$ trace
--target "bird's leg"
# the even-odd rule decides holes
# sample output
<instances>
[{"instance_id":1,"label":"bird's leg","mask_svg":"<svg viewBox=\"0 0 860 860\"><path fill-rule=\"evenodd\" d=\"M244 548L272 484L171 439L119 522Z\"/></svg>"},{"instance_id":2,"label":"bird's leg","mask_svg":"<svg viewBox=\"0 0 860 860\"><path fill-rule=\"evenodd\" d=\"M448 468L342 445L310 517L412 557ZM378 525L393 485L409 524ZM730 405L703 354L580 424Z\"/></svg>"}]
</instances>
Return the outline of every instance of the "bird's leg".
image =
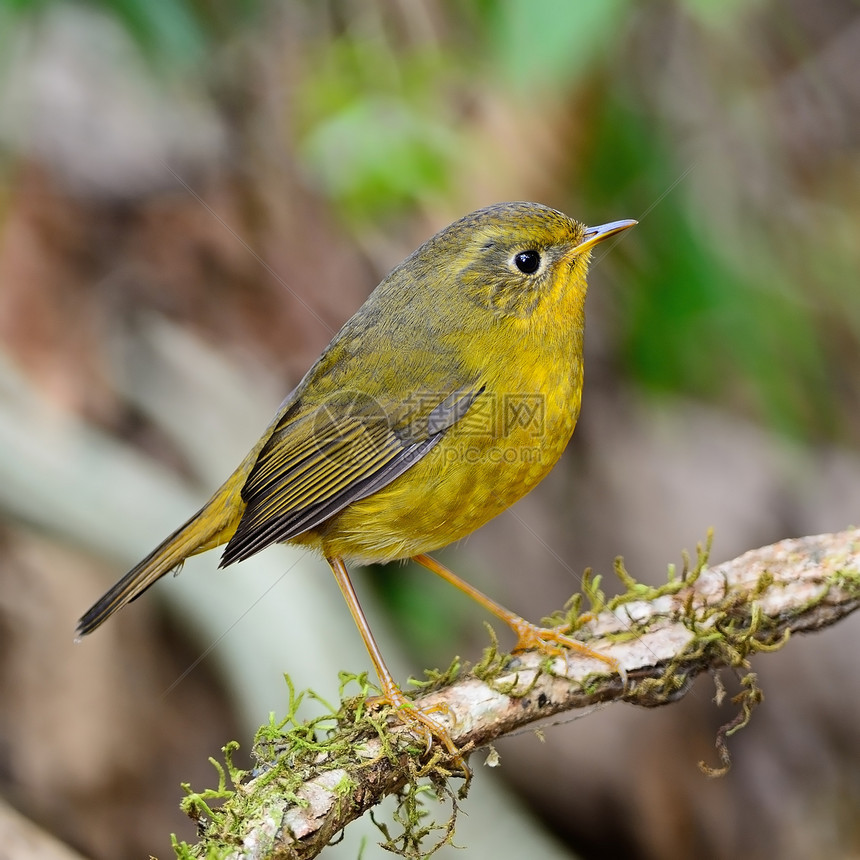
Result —
<instances>
[{"instance_id":1,"label":"bird's leg","mask_svg":"<svg viewBox=\"0 0 860 860\"><path fill-rule=\"evenodd\" d=\"M379 679L383 695L377 698L393 707L399 720L424 741L429 752L434 737L441 742L454 759L456 764L468 775L469 768L445 727L415 705L404 694L396 684L384 661L380 650L358 600L343 559L338 556L327 559L371 659Z\"/></svg>"},{"instance_id":2,"label":"bird's leg","mask_svg":"<svg viewBox=\"0 0 860 860\"><path fill-rule=\"evenodd\" d=\"M613 672L619 672L623 677L624 673L616 660L600 653L561 632L563 628L544 628L529 622L508 610L459 577L446 567L428 555L418 554L411 559L433 572L471 598L510 627L517 636L517 642L512 651L516 652L534 649L553 655L559 655L566 649L577 651L585 656L599 660L608 665Z\"/></svg>"}]
</instances>

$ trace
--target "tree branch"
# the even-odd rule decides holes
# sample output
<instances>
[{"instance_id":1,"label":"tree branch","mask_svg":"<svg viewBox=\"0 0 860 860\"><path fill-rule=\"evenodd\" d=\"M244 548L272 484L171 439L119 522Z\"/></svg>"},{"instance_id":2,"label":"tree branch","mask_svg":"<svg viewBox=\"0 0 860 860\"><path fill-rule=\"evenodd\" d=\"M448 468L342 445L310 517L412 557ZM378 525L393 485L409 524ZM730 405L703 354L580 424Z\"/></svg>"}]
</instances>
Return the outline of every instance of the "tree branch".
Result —
<instances>
[{"instance_id":1,"label":"tree branch","mask_svg":"<svg viewBox=\"0 0 860 860\"><path fill-rule=\"evenodd\" d=\"M664 705L683 696L696 674L726 666L747 672L749 655L782 646L791 632L816 630L835 623L860 605L860 529L781 542L708 569L701 551L699 565L656 589L637 584L618 562L617 569L628 592L606 604L594 584L585 584L595 611L579 618L580 633L589 633L588 646L616 659L627 672L627 684L598 661L573 653L550 658L534 651L512 656L491 654L468 674L416 699L418 707L432 710L460 748L470 752L528 724L565 712L619 699L646 706ZM184 806L201 824L201 840L195 847L177 846L180 857L227 856L235 858L314 858L340 830L388 795L402 791L426 775L439 785L458 770L444 751L415 749L415 739L395 721L390 725L361 698L340 708L335 726L330 718L301 724L294 716L298 699L285 723L261 729L255 752L261 764L250 777L227 764L236 791L227 790L223 770L220 791L189 795ZM744 724L761 695L752 672L744 678L740 716L722 731L716 744L727 767L725 736ZM213 810L205 802L211 798L227 798L222 806Z\"/></svg>"}]
</instances>

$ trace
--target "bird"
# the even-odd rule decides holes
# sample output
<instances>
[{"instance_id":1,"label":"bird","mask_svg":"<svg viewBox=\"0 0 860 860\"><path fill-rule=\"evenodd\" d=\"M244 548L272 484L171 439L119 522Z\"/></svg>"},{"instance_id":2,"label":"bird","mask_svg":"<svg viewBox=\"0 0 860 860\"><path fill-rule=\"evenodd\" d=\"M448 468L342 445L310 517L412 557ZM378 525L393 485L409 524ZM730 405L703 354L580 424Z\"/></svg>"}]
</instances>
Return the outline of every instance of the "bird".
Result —
<instances>
[{"instance_id":1,"label":"bird","mask_svg":"<svg viewBox=\"0 0 860 860\"><path fill-rule=\"evenodd\" d=\"M599 658L617 670L617 663L554 629L537 627L501 606L427 554L460 540L511 506L549 474L571 438L581 407L587 269L593 247L637 223L626 219L590 227L537 202L511 202L491 205L468 214L436 233L389 273L343 326L284 402L254 447L204 506L131 569L78 620L77 638L87 635L190 556L224 545L220 568L244 560L274 543L287 543L314 551L328 561L379 678L382 702L430 747L435 737L459 760L459 750L438 718L412 705L389 671L353 588L347 565L414 560L457 587L511 627L517 636L515 650L571 648Z\"/></svg>"}]
</instances>

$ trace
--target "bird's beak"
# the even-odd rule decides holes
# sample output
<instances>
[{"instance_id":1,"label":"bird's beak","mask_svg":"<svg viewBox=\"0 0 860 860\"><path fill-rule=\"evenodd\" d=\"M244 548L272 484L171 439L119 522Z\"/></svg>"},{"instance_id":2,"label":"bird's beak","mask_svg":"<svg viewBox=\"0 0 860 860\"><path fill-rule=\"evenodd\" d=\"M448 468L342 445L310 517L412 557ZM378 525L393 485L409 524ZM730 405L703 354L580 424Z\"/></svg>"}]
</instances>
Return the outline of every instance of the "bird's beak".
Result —
<instances>
[{"instance_id":1,"label":"bird's beak","mask_svg":"<svg viewBox=\"0 0 860 860\"><path fill-rule=\"evenodd\" d=\"M586 228L581 243L575 247L575 252L577 255L590 249L597 244L637 224L636 220L627 219L610 222L597 226Z\"/></svg>"}]
</instances>

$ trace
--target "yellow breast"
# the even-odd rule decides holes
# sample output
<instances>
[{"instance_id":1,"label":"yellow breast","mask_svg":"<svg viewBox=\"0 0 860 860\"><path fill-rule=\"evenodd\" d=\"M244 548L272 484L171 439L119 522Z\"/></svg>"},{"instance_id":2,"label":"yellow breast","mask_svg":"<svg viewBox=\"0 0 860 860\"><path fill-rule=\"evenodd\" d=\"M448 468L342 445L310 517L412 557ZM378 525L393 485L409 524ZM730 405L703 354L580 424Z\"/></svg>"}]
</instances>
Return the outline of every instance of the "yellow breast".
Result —
<instances>
[{"instance_id":1,"label":"yellow breast","mask_svg":"<svg viewBox=\"0 0 860 860\"><path fill-rule=\"evenodd\" d=\"M390 561L432 551L464 537L515 503L549 473L568 443L579 413L583 373L580 362L531 362L519 360L517 375L488 385L464 418L450 429L438 445L395 481L367 498L355 502L321 526L295 540L328 555L365 563Z\"/></svg>"}]
</instances>

